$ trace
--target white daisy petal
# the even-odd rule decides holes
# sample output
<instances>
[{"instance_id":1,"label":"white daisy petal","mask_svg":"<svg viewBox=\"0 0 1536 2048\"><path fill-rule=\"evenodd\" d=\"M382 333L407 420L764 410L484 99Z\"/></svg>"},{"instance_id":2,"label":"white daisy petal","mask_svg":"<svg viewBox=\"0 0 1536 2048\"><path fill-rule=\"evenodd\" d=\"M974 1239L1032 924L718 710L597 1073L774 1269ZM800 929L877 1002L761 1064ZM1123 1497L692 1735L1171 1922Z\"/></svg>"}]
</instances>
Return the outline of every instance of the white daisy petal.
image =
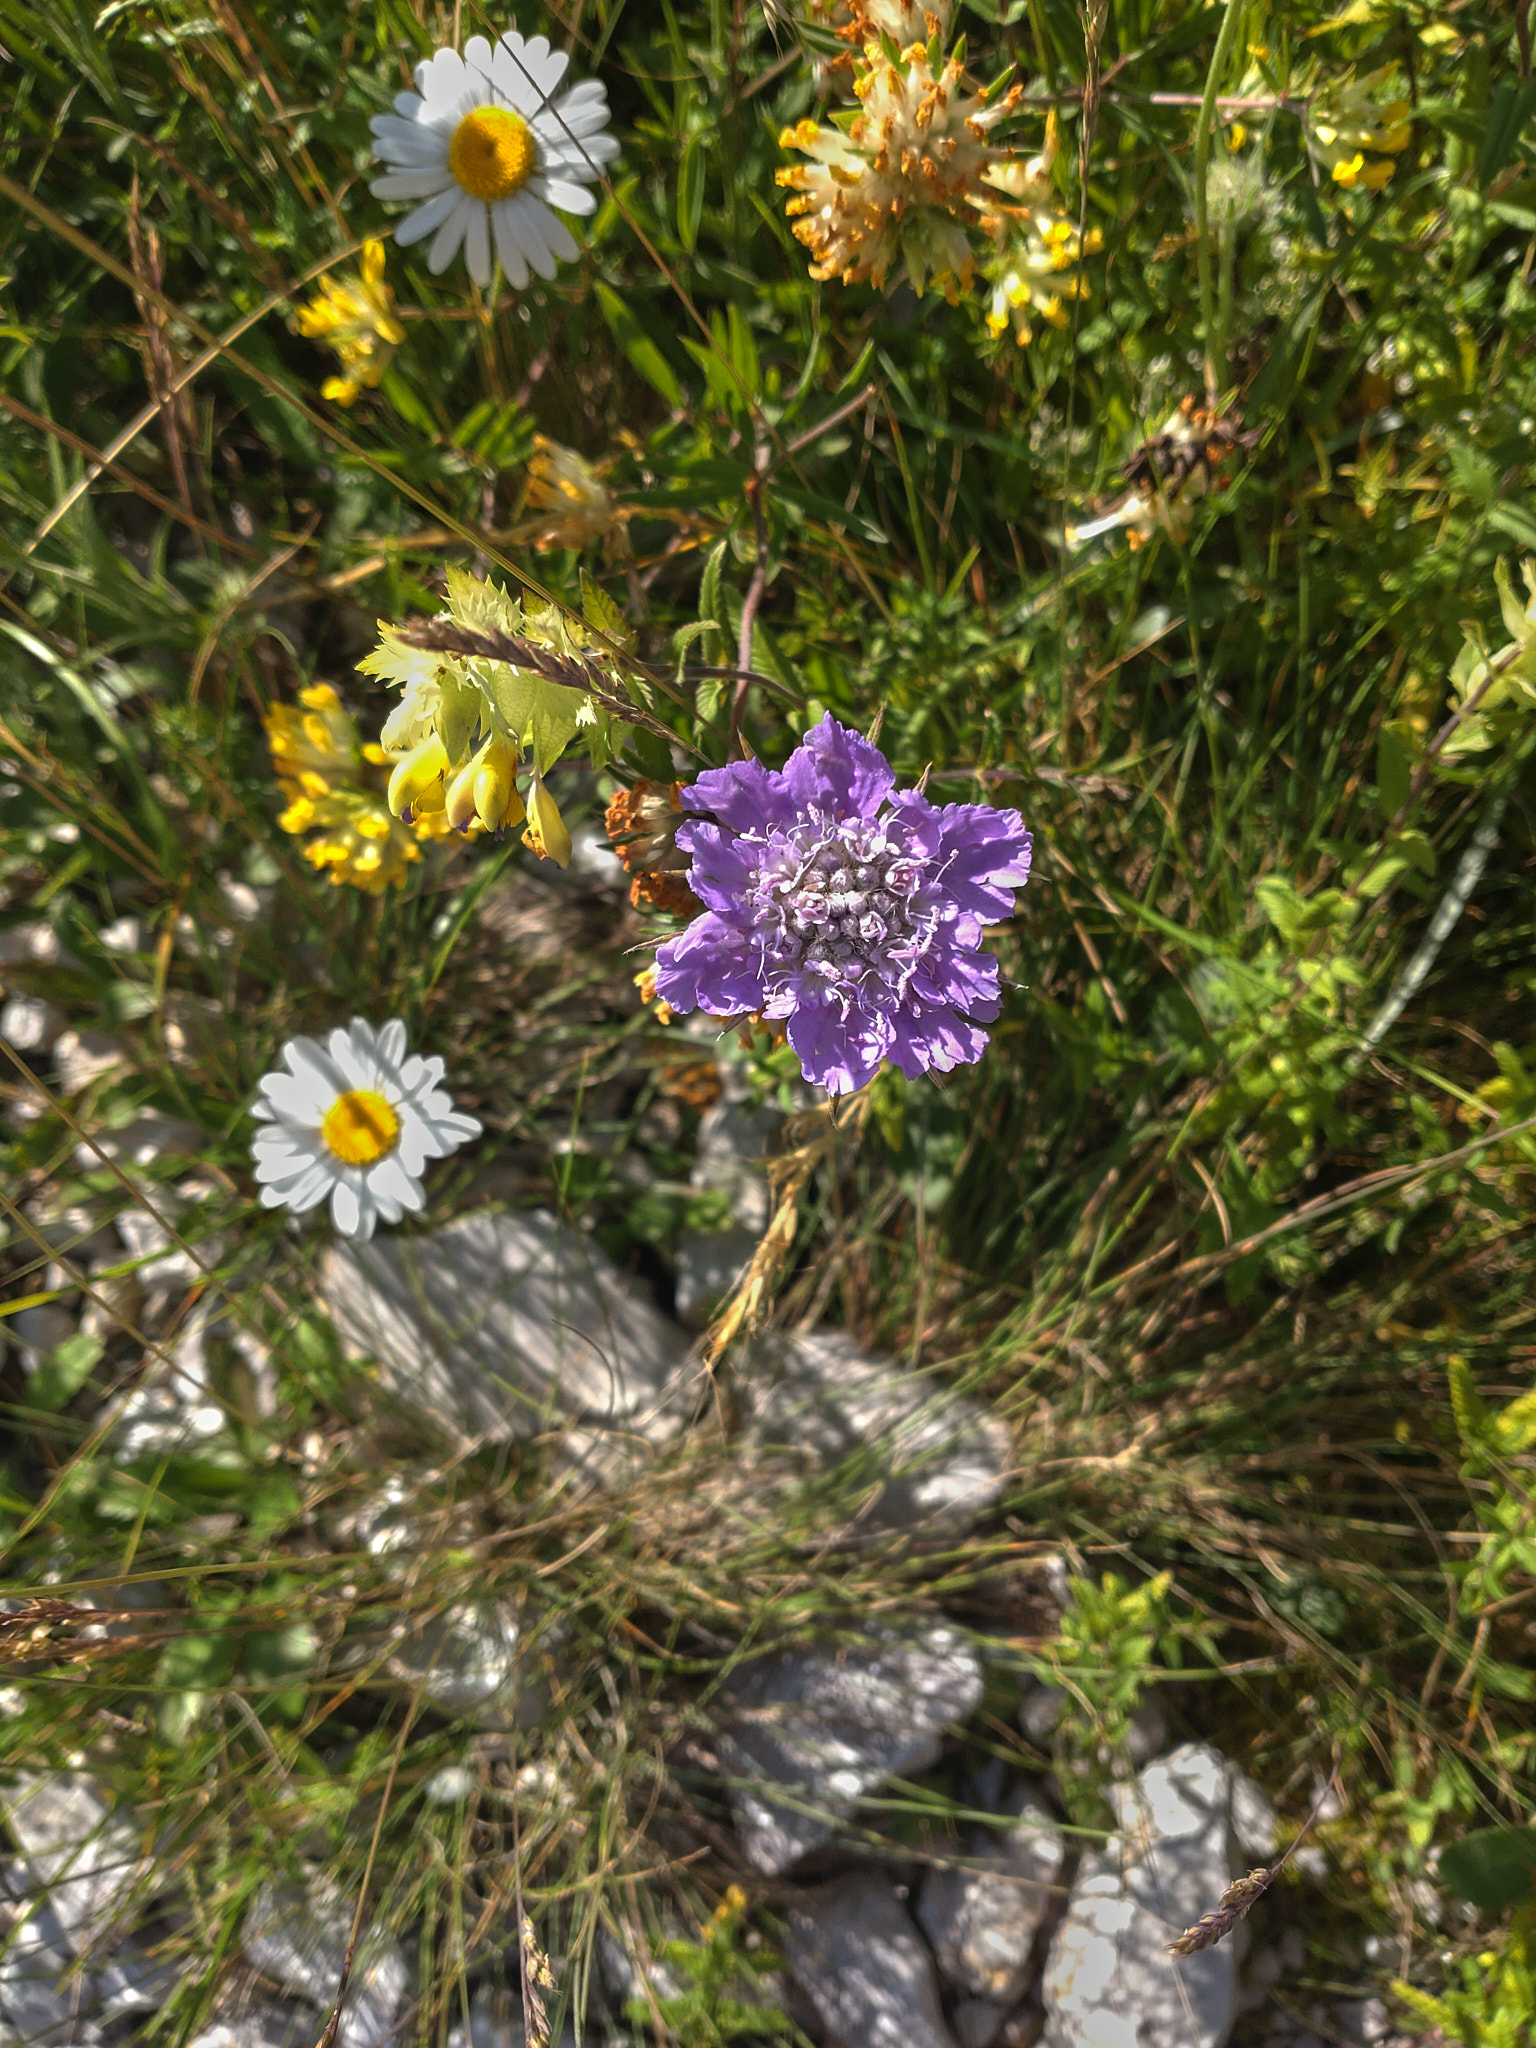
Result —
<instances>
[{"instance_id":1,"label":"white daisy petal","mask_svg":"<svg viewBox=\"0 0 1536 2048\"><path fill-rule=\"evenodd\" d=\"M462 248L472 280L489 289L497 260L514 290L526 287L531 270L547 278L579 252L576 241L551 208L579 216L595 211L595 196L586 191L618 155L604 86L594 79L567 84L569 59L542 35L526 39L510 30L493 46L483 35L468 38L463 53L442 49L416 67L416 92L396 95L393 113L374 116L370 124L377 156L391 169L371 184L375 197L422 202L395 227L401 247L429 240L428 269L440 275ZM532 133L519 133L496 108L517 113ZM469 115L482 117L461 136L460 127Z\"/></svg>"},{"instance_id":2,"label":"white daisy petal","mask_svg":"<svg viewBox=\"0 0 1536 2048\"><path fill-rule=\"evenodd\" d=\"M372 181L369 189L376 198L416 200L426 199L448 190L458 190L451 174L443 165L394 172Z\"/></svg>"},{"instance_id":3,"label":"white daisy petal","mask_svg":"<svg viewBox=\"0 0 1536 2048\"><path fill-rule=\"evenodd\" d=\"M482 205L476 207L470 219L465 240L465 253L466 265L473 281L483 289L488 288L492 280L492 268L490 248L490 222L487 208Z\"/></svg>"},{"instance_id":4,"label":"white daisy petal","mask_svg":"<svg viewBox=\"0 0 1536 2048\"><path fill-rule=\"evenodd\" d=\"M513 289L520 290L527 286L529 274L528 267L517 232L515 223L505 202L491 209L497 251L502 270Z\"/></svg>"},{"instance_id":5,"label":"white daisy petal","mask_svg":"<svg viewBox=\"0 0 1536 2048\"><path fill-rule=\"evenodd\" d=\"M349 1179L336 1180L331 1192L331 1207L334 1226L340 1234L351 1237L361 1236L362 1209L358 1191Z\"/></svg>"},{"instance_id":6,"label":"white daisy petal","mask_svg":"<svg viewBox=\"0 0 1536 2048\"><path fill-rule=\"evenodd\" d=\"M335 1228L344 1235L367 1240L380 1219L391 1224L424 1207L425 1193L418 1175L430 1159L444 1157L481 1132L479 1121L456 1112L446 1089L437 1088L444 1062L410 1054L405 1025L396 1018L377 1028L364 1019L332 1030L325 1044L299 1037L283 1047L283 1066L262 1077L253 1115L259 1122L252 1141L254 1174L263 1206L302 1213L329 1199ZM381 1095L395 1110L393 1128L365 1105L341 1101L354 1091Z\"/></svg>"},{"instance_id":7,"label":"white daisy petal","mask_svg":"<svg viewBox=\"0 0 1536 2048\"><path fill-rule=\"evenodd\" d=\"M492 97L491 89L494 83L492 48L487 38L477 35L471 37L465 45L463 61L469 80L481 92L483 104Z\"/></svg>"},{"instance_id":8,"label":"white daisy petal","mask_svg":"<svg viewBox=\"0 0 1536 2048\"><path fill-rule=\"evenodd\" d=\"M401 118L391 115L376 115L370 119L370 130L381 155L387 155L392 151L400 152L398 161L420 161L431 155L445 162L450 138L442 126L436 123Z\"/></svg>"},{"instance_id":9,"label":"white daisy petal","mask_svg":"<svg viewBox=\"0 0 1536 2048\"><path fill-rule=\"evenodd\" d=\"M556 275L557 258L573 256L578 252L573 237L542 200L525 189L512 203L519 207L518 230L531 266L547 279Z\"/></svg>"},{"instance_id":10,"label":"white daisy petal","mask_svg":"<svg viewBox=\"0 0 1536 2048\"><path fill-rule=\"evenodd\" d=\"M399 1211L416 1211L424 1206L425 1196L420 1180L407 1172L397 1153L383 1161L368 1174L368 1188L381 1207L392 1205Z\"/></svg>"},{"instance_id":11,"label":"white daisy petal","mask_svg":"<svg viewBox=\"0 0 1536 2048\"><path fill-rule=\"evenodd\" d=\"M396 226L395 239L399 246L409 246L436 232L459 211L465 202L465 196L456 184L420 207Z\"/></svg>"},{"instance_id":12,"label":"white daisy petal","mask_svg":"<svg viewBox=\"0 0 1536 2048\"><path fill-rule=\"evenodd\" d=\"M428 109L454 99L465 89L466 80L464 59L455 50L444 48L434 53L433 57L417 65L414 82Z\"/></svg>"},{"instance_id":13,"label":"white daisy petal","mask_svg":"<svg viewBox=\"0 0 1536 2048\"><path fill-rule=\"evenodd\" d=\"M589 215L596 210L597 200L592 192L566 178L545 177L531 182L528 190L551 206L581 216ZM573 241L572 254L576 253Z\"/></svg>"},{"instance_id":14,"label":"white daisy petal","mask_svg":"<svg viewBox=\"0 0 1536 2048\"><path fill-rule=\"evenodd\" d=\"M494 76L497 87L520 112L531 113L547 102L564 76L569 60L565 52L552 52L547 39L541 35L525 41L513 31L500 38L494 58Z\"/></svg>"},{"instance_id":15,"label":"white daisy petal","mask_svg":"<svg viewBox=\"0 0 1536 2048\"><path fill-rule=\"evenodd\" d=\"M458 194L458 205L438 230L428 254L428 269L434 276L442 273L462 246L476 213L485 209L461 190Z\"/></svg>"}]
</instances>

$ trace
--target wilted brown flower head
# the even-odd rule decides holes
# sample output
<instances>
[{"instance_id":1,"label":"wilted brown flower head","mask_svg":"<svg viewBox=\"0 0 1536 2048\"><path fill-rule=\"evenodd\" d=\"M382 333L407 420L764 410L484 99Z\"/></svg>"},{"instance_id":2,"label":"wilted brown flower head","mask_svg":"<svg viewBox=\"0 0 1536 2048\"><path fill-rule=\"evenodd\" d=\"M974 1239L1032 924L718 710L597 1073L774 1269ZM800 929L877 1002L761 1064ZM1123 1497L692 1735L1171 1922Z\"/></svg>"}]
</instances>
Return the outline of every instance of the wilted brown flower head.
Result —
<instances>
[{"instance_id":1,"label":"wilted brown flower head","mask_svg":"<svg viewBox=\"0 0 1536 2048\"><path fill-rule=\"evenodd\" d=\"M606 830L619 860L631 877L630 896L632 904L688 919L697 914L701 907L687 883L688 857L676 846L676 831L683 818L680 783L662 784L640 778L631 788L616 791L605 813Z\"/></svg>"}]
</instances>

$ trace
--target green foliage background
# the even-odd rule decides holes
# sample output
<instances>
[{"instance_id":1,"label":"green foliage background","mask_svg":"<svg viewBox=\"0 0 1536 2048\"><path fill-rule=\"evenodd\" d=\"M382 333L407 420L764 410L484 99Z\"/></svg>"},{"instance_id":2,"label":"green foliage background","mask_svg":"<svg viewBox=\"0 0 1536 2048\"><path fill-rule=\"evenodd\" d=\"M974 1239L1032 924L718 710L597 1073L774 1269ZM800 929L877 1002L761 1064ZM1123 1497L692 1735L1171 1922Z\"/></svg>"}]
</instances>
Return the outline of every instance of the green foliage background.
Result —
<instances>
[{"instance_id":1,"label":"green foliage background","mask_svg":"<svg viewBox=\"0 0 1536 2048\"><path fill-rule=\"evenodd\" d=\"M0 718L0 916L50 922L69 957L0 971L132 1051L85 1096L10 1120L0 1150L8 1315L52 1288L30 1204L129 1198L76 1135L155 1107L203 1128L210 1193L180 1226L279 1357L280 1416L244 1415L231 1363L232 1455L121 1467L94 1456L99 1404L144 1355L130 1335L70 1340L32 1380L5 1364L8 1591L170 1585L175 1608L117 1656L30 1666L26 1710L0 1727L17 1757L114 1746L121 1791L199 1848L194 1950L218 1957L257 1878L314 1848L354 1882L393 1758L407 1792L459 1748L384 1689L337 1705L324 1656L387 1622L401 1594L324 1526L378 1474L367 1396L299 1301L316 1242L253 1203L244 1104L288 1033L402 1014L491 1136L431 1187L439 1220L489 1161L662 1285L687 1206L692 1113L657 1136L665 1034L626 998L633 964L597 943L557 963L475 923L481 890L529 856L480 845L380 903L323 887L282 835L258 712L323 676L376 732L385 704L353 672L378 620L432 609L445 560L526 577L577 607L583 566L627 611L648 664L731 663L760 548L766 573L746 731L775 760L824 708L867 728L938 796L1018 804L1036 835L1036 875L999 944L1012 992L985 1063L938 1086L881 1078L865 1139L812 1187L785 1296L985 1395L1019 1431L1007 1511L958 1556L860 1555L806 1571L804 1539L847 1513L859 1475L772 1530L732 1507L728 1455L701 1439L606 1521L538 1532L544 1474L470 1463L427 1487L443 1537L407 1597L430 1606L484 1580L489 1531L502 1591L541 1585L566 1679L539 1737L581 1798L524 1824L522 1881L579 2006L616 1871L649 1866L648 1801L682 1828L689 1802L653 1761L732 1655L882 1603L933 1603L1039 1649L1024 1567L1048 1549L1171 1585L1196 1668L1098 1622L1066 1631L1049 1654L1122 1724L1125 1670L1154 1672L1187 1727L1217 1733L1299 1819L1336 1762L1347 1790L1309 1966L1316 1984L1359 1981L1340 1943L1389 1929L1427 1986L1462 1933L1424 1922L1432 1850L1464 1828L1526 1817L1533 1789L1530 1432L1486 1419L1529 1389L1536 1321L1531 1228L1536 1098L1531 726L1518 700L1440 750L1462 645L1503 644L1493 565L1536 548L1536 96L1518 8L1379 2L1240 8L1230 76L1247 140L1216 139L1208 189L1221 332L1202 325L1193 210L1195 120L1223 11L1176 0L1111 0L1098 34L1066 0L971 0L964 17L978 76L1018 65L1021 149L1059 117L1061 203L1103 234L1088 297L1024 351L987 334L981 289L955 301L812 283L774 187L780 128L811 111L827 33L736 0L601 0L520 12L606 83L625 150L577 264L495 304L389 245L407 335L381 388L344 413L317 396L331 358L290 323L309 282L390 221L370 195L367 120L454 29L506 27L474 6L0 3L7 80L0 157ZM451 2017L479 1901L511 1896L504 1814L405 1796L385 1828L379 1910L430 1925L419 2009L423 2041ZM1247 437L1177 535L1067 549L1062 528L1120 494L1120 466L1184 399L1204 400L1207 358ZM1342 191L1307 155L1308 93L1385 66L1413 103L1413 135L1385 192ZM511 541L536 431L610 463L628 542L535 557ZM724 758L726 685L685 681L652 705L701 764ZM183 2039L212 2005L211 1962L156 2020ZM569 818L602 799L576 768L554 781ZM99 942L127 908L143 925L131 956ZM264 892L257 922L231 923L229 883ZM0 1070L12 1107L38 1098L24 1072Z\"/></svg>"}]
</instances>

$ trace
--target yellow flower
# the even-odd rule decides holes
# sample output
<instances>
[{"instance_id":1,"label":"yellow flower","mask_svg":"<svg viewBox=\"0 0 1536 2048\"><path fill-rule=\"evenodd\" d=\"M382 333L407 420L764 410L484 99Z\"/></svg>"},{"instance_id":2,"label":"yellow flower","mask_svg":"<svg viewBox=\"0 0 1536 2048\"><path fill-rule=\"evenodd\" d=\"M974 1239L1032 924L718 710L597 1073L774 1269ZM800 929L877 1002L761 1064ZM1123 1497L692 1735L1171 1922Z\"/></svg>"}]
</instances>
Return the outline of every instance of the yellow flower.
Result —
<instances>
[{"instance_id":1,"label":"yellow flower","mask_svg":"<svg viewBox=\"0 0 1536 2048\"><path fill-rule=\"evenodd\" d=\"M564 616L556 607L526 608L496 585L450 567L446 574L447 610L436 623L443 635L436 648L417 648L382 621L380 646L358 665L363 672L404 687L404 696L383 724L381 756L389 766L388 807L423 836L507 830L529 818L524 844L563 867L571 857L570 836L542 778L580 733L599 767L621 745L627 728L604 700L606 689L580 619ZM515 780L526 758L533 777L525 808ZM605 692L599 697L582 686L588 676Z\"/></svg>"},{"instance_id":2,"label":"yellow flower","mask_svg":"<svg viewBox=\"0 0 1536 2048\"><path fill-rule=\"evenodd\" d=\"M1395 158L1408 147L1412 133L1410 103L1398 96L1383 104L1376 99L1375 90L1387 79L1390 69L1383 67L1360 82L1327 87L1312 98L1306 114L1306 135L1315 159L1327 169L1333 182L1348 190L1360 185L1372 191L1382 191L1394 176Z\"/></svg>"},{"instance_id":3,"label":"yellow flower","mask_svg":"<svg viewBox=\"0 0 1536 2048\"><path fill-rule=\"evenodd\" d=\"M913 289L921 293L931 281L952 300L973 275L974 259L967 231L986 204L981 179L1008 155L986 141L990 128L1013 111L1023 93L1017 84L990 108L984 95L962 95L962 65L952 57L935 77L926 47L915 42L893 59L879 41L869 40L855 69L854 90L860 109L844 130L807 119L781 133L780 146L801 151L814 161L778 171L776 181L800 194L787 204L796 236L812 252L811 276L850 284L867 279L883 290L889 270L900 260Z\"/></svg>"},{"instance_id":4,"label":"yellow flower","mask_svg":"<svg viewBox=\"0 0 1536 2048\"><path fill-rule=\"evenodd\" d=\"M512 537L541 551L554 548L579 549L615 530L629 515L616 502L604 483L602 472L574 451L540 435L535 436L535 453L529 465L527 504L545 516L522 523Z\"/></svg>"},{"instance_id":5,"label":"yellow flower","mask_svg":"<svg viewBox=\"0 0 1536 2048\"><path fill-rule=\"evenodd\" d=\"M551 858L563 870L569 863L572 851L571 838L554 798L547 789L541 776L535 773L529 795L527 810L528 824L523 836L523 844L541 858Z\"/></svg>"},{"instance_id":6,"label":"yellow flower","mask_svg":"<svg viewBox=\"0 0 1536 2048\"><path fill-rule=\"evenodd\" d=\"M1049 172L1060 134L1053 114L1049 120L1041 155L996 166L986 174L986 183L999 197L988 196L985 225L997 240L998 252L987 268L994 285L985 319L991 334L1000 337L1012 328L1017 346L1025 346L1033 339L1032 313L1061 329L1071 322L1063 303L1087 297L1090 288L1079 267L1083 258L1102 249L1102 234L1095 228L1082 235L1057 204Z\"/></svg>"},{"instance_id":7,"label":"yellow flower","mask_svg":"<svg viewBox=\"0 0 1536 2048\"><path fill-rule=\"evenodd\" d=\"M264 723L274 769L287 804L278 821L282 831L305 839L304 858L329 875L332 882L377 894L403 880L408 865L422 857L412 833L391 816L385 800L380 749L361 744L356 725L329 684L317 684L300 692L298 707L276 704L265 716Z\"/></svg>"},{"instance_id":8,"label":"yellow flower","mask_svg":"<svg viewBox=\"0 0 1536 2048\"><path fill-rule=\"evenodd\" d=\"M394 315L394 297L384 278L385 254L382 242L373 239L363 245L361 274L350 279L322 278L316 296L297 311L297 329L304 337L327 341L341 360L345 376L326 379L321 395L343 405L352 405L363 388L377 388L385 375L395 347L404 340L404 330Z\"/></svg>"}]
</instances>

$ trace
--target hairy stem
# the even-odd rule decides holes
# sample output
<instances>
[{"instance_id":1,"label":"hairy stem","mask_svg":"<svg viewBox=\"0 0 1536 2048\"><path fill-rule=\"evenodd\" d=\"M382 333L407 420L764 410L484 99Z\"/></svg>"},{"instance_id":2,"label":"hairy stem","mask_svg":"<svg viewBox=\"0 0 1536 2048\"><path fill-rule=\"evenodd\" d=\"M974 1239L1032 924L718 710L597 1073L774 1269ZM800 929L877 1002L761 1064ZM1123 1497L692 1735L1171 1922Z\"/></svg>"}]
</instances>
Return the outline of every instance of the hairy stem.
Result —
<instances>
[{"instance_id":1,"label":"hairy stem","mask_svg":"<svg viewBox=\"0 0 1536 2048\"><path fill-rule=\"evenodd\" d=\"M1225 386L1227 375L1227 342L1225 322L1217 311L1210 243L1207 185L1211 138L1214 128L1219 85L1229 65L1233 47L1247 10L1247 0L1228 0L1211 62L1196 127L1194 162L1194 185L1199 296L1206 352L1205 373L1208 400L1214 404Z\"/></svg>"}]
</instances>

